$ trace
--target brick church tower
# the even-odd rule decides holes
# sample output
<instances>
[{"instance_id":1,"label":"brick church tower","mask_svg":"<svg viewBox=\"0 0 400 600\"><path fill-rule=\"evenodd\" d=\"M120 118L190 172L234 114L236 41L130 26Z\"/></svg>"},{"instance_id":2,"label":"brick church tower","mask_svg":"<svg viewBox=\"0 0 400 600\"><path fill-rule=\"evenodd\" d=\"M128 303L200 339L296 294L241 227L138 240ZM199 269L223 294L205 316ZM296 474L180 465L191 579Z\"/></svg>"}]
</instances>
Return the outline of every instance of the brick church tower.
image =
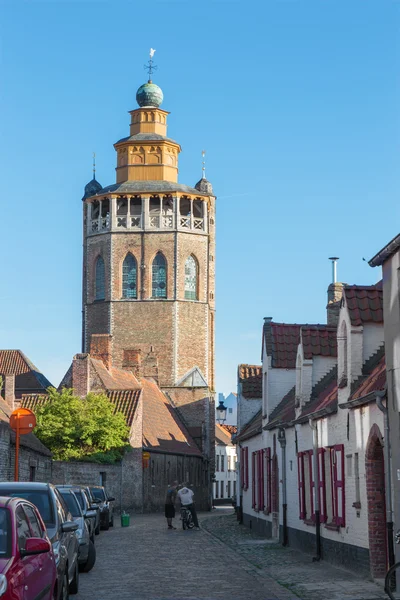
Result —
<instances>
[{"instance_id":1,"label":"brick church tower","mask_svg":"<svg viewBox=\"0 0 400 600\"><path fill-rule=\"evenodd\" d=\"M136 97L139 108L132 110L129 135L114 144L117 156L116 183L103 188L94 178L86 187L83 199L83 306L82 351L89 354L96 343L96 352L109 366L132 371L138 377L152 378L175 406L192 435L210 461L210 473L213 469L214 427L214 386L215 200L211 184L203 177L193 188L178 182L178 160L181 149L179 143L167 137L167 111L160 108L163 98L162 90L150 80L139 88Z\"/></svg>"}]
</instances>

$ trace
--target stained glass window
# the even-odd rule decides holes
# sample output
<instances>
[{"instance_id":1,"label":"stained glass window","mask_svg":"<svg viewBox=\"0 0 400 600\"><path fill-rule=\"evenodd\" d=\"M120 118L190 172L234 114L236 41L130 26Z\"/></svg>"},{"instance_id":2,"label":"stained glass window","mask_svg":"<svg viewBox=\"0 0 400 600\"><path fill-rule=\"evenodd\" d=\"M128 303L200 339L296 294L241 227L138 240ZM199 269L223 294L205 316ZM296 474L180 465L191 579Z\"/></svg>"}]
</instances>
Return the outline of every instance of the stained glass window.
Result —
<instances>
[{"instance_id":1,"label":"stained glass window","mask_svg":"<svg viewBox=\"0 0 400 600\"><path fill-rule=\"evenodd\" d=\"M123 270L123 274L122 294L123 298L128 298L137 299L137 262L132 254L128 253L123 263L122 272Z\"/></svg>"},{"instance_id":2,"label":"stained glass window","mask_svg":"<svg viewBox=\"0 0 400 600\"><path fill-rule=\"evenodd\" d=\"M167 285L166 274L166 261L164 257L161 253L158 253L153 261L152 268L152 298L167 298L167 290L166 283Z\"/></svg>"},{"instance_id":3,"label":"stained glass window","mask_svg":"<svg viewBox=\"0 0 400 600\"><path fill-rule=\"evenodd\" d=\"M193 256L189 256L185 264L185 299L193 300L197 300L197 266L195 258Z\"/></svg>"},{"instance_id":4,"label":"stained glass window","mask_svg":"<svg viewBox=\"0 0 400 600\"><path fill-rule=\"evenodd\" d=\"M95 269L95 300L105 300L105 267L103 258L100 255L97 259Z\"/></svg>"}]
</instances>

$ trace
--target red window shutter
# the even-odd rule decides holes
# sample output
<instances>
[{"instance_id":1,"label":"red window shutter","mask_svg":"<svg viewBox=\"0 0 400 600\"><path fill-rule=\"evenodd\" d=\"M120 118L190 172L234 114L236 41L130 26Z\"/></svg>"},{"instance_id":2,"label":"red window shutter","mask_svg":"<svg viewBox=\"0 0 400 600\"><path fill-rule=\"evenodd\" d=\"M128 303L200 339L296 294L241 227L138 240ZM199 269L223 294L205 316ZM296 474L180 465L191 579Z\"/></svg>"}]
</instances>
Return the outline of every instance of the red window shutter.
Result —
<instances>
[{"instance_id":1,"label":"red window shutter","mask_svg":"<svg viewBox=\"0 0 400 600\"><path fill-rule=\"evenodd\" d=\"M305 498L304 474L304 453L299 451L298 456L298 480L299 502L299 519L306 519Z\"/></svg>"},{"instance_id":2,"label":"red window shutter","mask_svg":"<svg viewBox=\"0 0 400 600\"><path fill-rule=\"evenodd\" d=\"M249 464L248 451L248 447L246 447L245 450L245 462L244 460L245 466L245 490L247 490L249 485Z\"/></svg>"},{"instance_id":3,"label":"red window shutter","mask_svg":"<svg viewBox=\"0 0 400 600\"><path fill-rule=\"evenodd\" d=\"M315 484L315 477L313 471L313 450L310 450L307 452L308 456L309 479L310 499L310 511L311 519L315 522L315 507L314 509L315 504L314 500Z\"/></svg>"},{"instance_id":4,"label":"red window shutter","mask_svg":"<svg viewBox=\"0 0 400 600\"><path fill-rule=\"evenodd\" d=\"M325 448L318 448L318 489L319 497L320 519L321 523L325 523L327 519L326 494L325 466Z\"/></svg>"},{"instance_id":5,"label":"red window shutter","mask_svg":"<svg viewBox=\"0 0 400 600\"><path fill-rule=\"evenodd\" d=\"M345 496L344 473L344 444L333 446L334 464L334 484L335 494L334 492L335 500L335 521L338 526L345 526Z\"/></svg>"},{"instance_id":6,"label":"red window shutter","mask_svg":"<svg viewBox=\"0 0 400 600\"><path fill-rule=\"evenodd\" d=\"M255 509L256 507L256 452L252 452L252 508Z\"/></svg>"},{"instance_id":7,"label":"red window shutter","mask_svg":"<svg viewBox=\"0 0 400 600\"><path fill-rule=\"evenodd\" d=\"M264 488L264 450L260 450L259 453L259 471L258 469L259 475L259 510L263 511L265 507Z\"/></svg>"},{"instance_id":8,"label":"red window shutter","mask_svg":"<svg viewBox=\"0 0 400 600\"><path fill-rule=\"evenodd\" d=\"M265 452L266 456L266 509L266 513L270 515L271 509L271 448L267 448Z\"/></svg>"},{"instance_id":9,"label":"red window shutter","mask_svg":"<svg viewBox=\"0 0 400 600\"><path fill-rule=\"evenodd\" d=\"M244 448L240 448L240 476L241 488L244 489L245 487L245 472L244 467L245 463L244 452Z\"/></svg>"}]
</instances>

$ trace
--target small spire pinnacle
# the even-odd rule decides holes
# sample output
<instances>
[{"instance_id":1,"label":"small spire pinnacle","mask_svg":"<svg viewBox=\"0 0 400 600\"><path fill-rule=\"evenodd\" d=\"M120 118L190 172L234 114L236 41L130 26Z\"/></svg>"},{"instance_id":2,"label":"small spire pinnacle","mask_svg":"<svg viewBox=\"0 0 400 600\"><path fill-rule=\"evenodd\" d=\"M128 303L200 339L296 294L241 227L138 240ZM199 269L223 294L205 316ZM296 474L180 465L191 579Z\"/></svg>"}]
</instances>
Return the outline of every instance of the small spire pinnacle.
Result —
<instances>
[{"instance_id":1,"label":"small spire pinnacle","mask_svg":"<svg viewBox=\"0 0 400 600\"><path fill-rule=\"evenodd\" d=\"M206 151L204 150L202 150L202 159L203 157L202 164L202 179L206 179L205 170L205 159Z\"/></svg>"},{"instance_id":2,"label":"small spire pinnacle","mask_svg":"<svg viewBox=\"0 0 400 600\"><path fill-rule=\"evenodd\" d=\"M151 79L152 74L156 69L157 71L157 67L155 64L154 66L153 57L156 50L152 48L150 48L149 56L150 56L148 63L144 66L145 70L147 70L149 75L148 83L152 83L152 77Z\"/></svg>"},{"instance_id":3,"label":"small spire pinnacle","mask_svg":"<svg viewBox=\"0 0 400 600\"><path fill-rule=\"evenodd\" d=\"M96 154L97 153L93 152L93 179L97 178L95 177L96 173Z\"/></svg>"}]
</instances>

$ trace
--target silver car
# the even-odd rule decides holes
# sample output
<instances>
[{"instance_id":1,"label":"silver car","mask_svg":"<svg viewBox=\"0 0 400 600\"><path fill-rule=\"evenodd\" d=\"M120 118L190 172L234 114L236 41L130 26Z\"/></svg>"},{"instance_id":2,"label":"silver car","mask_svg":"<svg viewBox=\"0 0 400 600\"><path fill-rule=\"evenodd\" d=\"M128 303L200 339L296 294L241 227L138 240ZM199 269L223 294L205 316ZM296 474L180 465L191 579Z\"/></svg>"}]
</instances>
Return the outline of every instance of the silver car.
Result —
<instances>
[{"instance_id":1,"label":"silver car","mask_svg":"<svg viewBox=\"0 0 400 600\"><path fill-rule=\"evenodd\" d=\"M78 526L76 533L79 543L78 562L80 571L89 572L93 567L96 560L96 552L94 543L90 538L90 532L87 520L95 515L94 511L87 511L85 515L82 512L79 502L72 489L62 486L56 487L60 493L72 516L74 521Z\"/></svg>"}]
</instances>

